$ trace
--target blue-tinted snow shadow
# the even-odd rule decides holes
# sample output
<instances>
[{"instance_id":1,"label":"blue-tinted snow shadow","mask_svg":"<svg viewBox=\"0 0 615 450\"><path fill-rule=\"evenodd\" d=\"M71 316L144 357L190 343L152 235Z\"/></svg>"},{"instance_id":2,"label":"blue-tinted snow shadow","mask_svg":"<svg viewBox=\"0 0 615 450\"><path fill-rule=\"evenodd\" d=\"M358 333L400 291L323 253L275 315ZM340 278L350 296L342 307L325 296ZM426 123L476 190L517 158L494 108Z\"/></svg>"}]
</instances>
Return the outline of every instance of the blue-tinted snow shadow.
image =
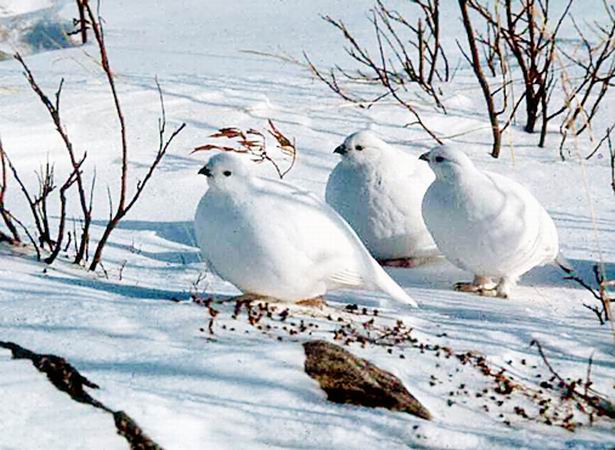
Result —
<instances>
[{"instance_id":1,"label":"blue-tinted snow shadow","mask_svg":"<svg viewBox=\"0 0 615 450\"><path fill-rule=\"evenodd\" d=\"M615 221L609 218L597 217L595 219L582 215L559 211L549 211L549 213L553 218L558 227L575 230L579 232L591 232L596 231L600 233L608 233L615 234ZM605 213L613 213L607 209L606 209Z\"/></svg>"},{"instance_id":2,"label":"blue-tinted snow shadow","mask_svg":"<svg viewBox=\"0 0 615 450\"><path fill-rule=\"evenodd\" d=\"M579 284L573 281L564 279L569 275L559 267L551 265L535 268L523 276L520 283L521 285L540 286L567 287L575 287L583 289ZM596 278L594 272L594 267L597 263L596 261L577 259L570 259L569 262L574 270L574 274L581 278L589 284L597 288ZM605 262L599 266L603 273L607 279L615 279L615 263L611 262Z\"/></svg>"},{"instance_id":3,"label":"blue-tinted snow shadow","mask_svg":"<svg viewBox=\"0 0 615 450\"><path fill-rule=\"evenodd\" d=\"M119 223L117 229L137 231L152 231L159 237L165 240L192 247L196 247L196 239L193 226L193 222L189 221L168 221L170 222L158 221L128 220L124 220ZM107 222L100 220L94 220L92 225L102 226L106 226Z\"/></svg>"},{"instance_id":4,"label":"blue-tinted snow shadow","mask_svg":"<svg viewBox=\"0 0 615 450\"><path fill-rule=\"evenodd\" d=\"M472 281L473 274L459 270L444 260L439 260L429 265L411 269L391 269L387 268L387 272L403 286L410 287L440 289L451 290L454 283L461 281ZM584 289L578 283L564 279L570 275L554 264L549 264L544 266L535 268L522 276L519 282L519 286L534 287L548 287L575 288ZM596 261L580 259L569 259L568 261L574 270L574 274L580 277L589 284L597 287L595 281L594 267L597 263ZM615 262L604 262L601 266L607 279L615 279Z\"/></svg>"},{"instance_id":5,"label":"blue-tinted snow shadow","mask_svg":"<svg viewBox=\"0 0 615 450\"><path fill-rule=\"evenodd\" d=\"M255 371L244 370L236 374L209 369L201 365L194 367L157 361L137 362L116 362L80 361L73 359L73 363L77 364L85 371L123 373L127 376L141 378L165 377L167 379L175 378L182 381L184 387L181 392L184 396L188 391L190 401L220 408L227 408L236 410L238 414L266 414L271 421L298 422L305 426L314 426L348 420L349 416L360 422L362 426L381 430L384 436L388 432L391 436L399 432L399 427L410 427L416 424L422 424L421 420L409 415L399 414L381 409L377 415L373 410L350 405L341 405L326 402L327 408L323 408L323 395L319 389L311 383L304 383L298 385L277 380L271 380ZM283 405L275 401L275 396L257 401L237 398L223 390L216 392L189 391L191 383L186 381L203 380L215 380L242 387L246 390L259 391L283 392L296 398L298 402ZM178 394L175 390L159 389L156 394L166 397ZM263 443L271 444L270 439L265 437ZM285 439L279 443L288 445ZM305 448L314 448L312 445Z\"/></svg>"},{"instance_id":6,"label":"blue-tinted snow shadow","mask_svg":"<svg viewBox=\"0 0 615 450\"><path fill-rule=\"evenodd\" d=\"M144 287L114 283L106 281L93 280L89 279L38 275L38 277L48 281L51 280L63 285L74 287L80 287L94 290L100 292L104 292L123 297L134 298L148 300L163 300L176 301L189 300L190 296L187 292Z\"/></svg>"},{"instance_id":7,"label":"blue-tinted snow shadow","mask_svg":"<svg viewBox=\"0 0 615 450\"><path fill-rule=\"evenodd\" d=\"M592 313L579 306L579 315L537 314L532 314L527 302L518 302L459 293L440 294L433 292L431 298L423 297L420 310L416 314L425 321L418 329L429 334L434 334L433 324L437 324L438 330L446 330L450 335L462 322L470 329L480 329L480 333L473 333L454 335L453 339L461 339L473 348L488 348L497 344L500 353L506 350L519 354L538 353L530 348L530 344L535 338L547 343L558 343L558 347L546 348L549 358L562 364L571 363L586 364L591 350L597 350L601 356L595 356L593 363L597 367L613 369L613 356L612 341L604 338L609 330L600 326ZM572 348L584 347L588 349L587 355L579 356L563 350L568 345ZM580 333L573 335L569 334L570 324L573 319Z\"/></svg>"},{"instance_id":8,"label":"blue-tinted snow shadow","mask_svg":"<svg viewBox=\"0 0 615 450\"><path fill-rule=\"evenodd\" d=\"M515 337L508 342L499 342L500 346L516 352L527 352L529 344L536 336L536 332L549 336L553 342L565 342L568 335L568 320L577 320L576 326L583 329L582 335L574 337L586 342L588 348L595 348L607 355L612 354L612 341L603 339L604 329L598 326L595 316L579 303L578 310L565 317L560 316L555 310L553 315L542 315L532 314L530 304L534 301L550 301L541 299L539 294L526 288L546 286L577 289L589 304L593 301L593 296L577 283L563 279L566 275L562 270L554 266L536 268L522 278L517 291L518 299L514 290L512 299L506 300L453 291L453 282L472 279L471 274L462 271L445 262L440 262L431 266L414 269L386 269L420 303L420 310L408 313L423 322L416 322L415 327L429 334L434 333L433 324L446 329L455 329L461 323L473 324L483 331L479 334L463 336L463 340L472 341L475 346L490 346L503 332ZM595 262L586 260L572 260L576 273L592 286L597 287L593 272ZM605 263L606 272L612 279L615 274L615 263ZM560 357L564 361L584 362L582 358L566 355ZM596 361L597 365L612 367L612 363L606 360ZM358 303L370 306L371 300L367 302L361 297Z\"/></svg>"},{"instance_id":9,"label":"blue-tinted snow shadow","mask_svg":"<svg viewBox=\"0 0 615 450\"><path fill-rule=\"evenodd\" d=\"M191 251L173 251L149 252L141 249L135 250L133 246L114 242L108 242L106 246L131 252L135 252L142 256L152 260L175 265L176 268L180 268L187 265L201 262L202 258L200 254L197 250ZM131 268L139 267L136 263L130 263Z\"/></svg>"},{"instance_id":10,"label":"blue-tinted snow shadow","mask_svg":"<svg viewBox=\"0 0 615 450\"><path fill-rule=\"evenodd\" d=\"M120 222L117 228L121 230L152 232L161 239L170 242L194 248L194 251L169 251L153 252L140 249L136 249L132 246L111 241L106 245L138 254L147 258L161 262L182 265L197 263L202 260L201 256L197 248L196 239L192 221L186 221L165 222L159 221L125 220ZM104 221L93 221L93 225L104 227L107 223Z\"/></svg>"},{"instance_id":11,"label":"blue-tinted snow shadow","mask_svg":"<svg viewBox=\"0 0 615 450\"><path fill-rule=\"evenodd\" d=\"M326 90L320 93L315 91L312 85L299 86L295 83L285 83L278 78L274 81L261 79L256 80L242 79L239 86L230 86L229 83L237 83L238 79L232 80L225 79L225 85L218 87L213 87L211 92L216 92L223 88L225 95L223 100L199 97L191 92L165 89L164 93L165 97L181 99L196 105L240 111L250 117L257 120L273 119L277 124L305 127L324 136L342 141L348 133L344 130L350 127L355 130L368 128L372 125L395 129L407 129L406 124L396 124L379 120L375 117L365 115L360 111L350 116L340 116L337 109L333 107L328 111L312 110L310 116L315 121L321 121L329 126L306 125L302 118L296 117L289 113L273 117L261 114L257 110L249 106L260 103L265 99L269 100L269 96L273 91L278 92L285 89L296 97L307 97L312 103L316 99L329 97ZM217 130L222 124L216 125L196 118L192 115L177 118L195 128L211 131ZM194 77L175 80L175 85L181 85L191 87L198 87L200 91L203 86L211 86L211 80L206 82ZM156 91L156 86L151 82L151 78L141 79L133 76L133 85L145 90ZM432 147L429 141L421 142L415 140L410 143L414 146L428 148ZM390 143L405 146L411 142L398 140ZM227 94L229 90L237 94L231 97ZM340 127L330 126L339 122ZM304 148L301 153L306 153Z\"/></svg>"}]
</instances>

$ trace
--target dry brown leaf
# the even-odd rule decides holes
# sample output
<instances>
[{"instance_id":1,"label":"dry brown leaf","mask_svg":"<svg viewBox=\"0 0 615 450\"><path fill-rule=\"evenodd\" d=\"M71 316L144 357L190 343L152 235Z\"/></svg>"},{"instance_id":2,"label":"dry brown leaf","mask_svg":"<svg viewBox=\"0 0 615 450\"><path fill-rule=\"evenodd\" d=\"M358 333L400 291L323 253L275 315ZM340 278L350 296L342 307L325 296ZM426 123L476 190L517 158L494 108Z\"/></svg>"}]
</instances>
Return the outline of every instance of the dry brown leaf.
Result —
<instances>
[{"instance_id":1,"label":"dry brown leaf","mask_svg":"<svg viewBox=\"0 0 615 450\"><path fill-rule=\"evenodd\" d=\"M196 147L192 152L216 150L228 152L246 153L252 156L253 161L260 163L266 160L270 162L276 170L281 179L293 168L296 158L297 153L295 142L284 135L274 124L271 120L268 120L268 128L265 133L250 127L246 132L236 127L224 127L215 132L210 135L211 138L219 139L221 138L235 141L236 146L211 144L206 144ZM283 154L292 158L290 165L285 171L282 171L274 159L266 153L266 134L270 135L277 141L277 147Z\"/></svg>"}]
</instances>

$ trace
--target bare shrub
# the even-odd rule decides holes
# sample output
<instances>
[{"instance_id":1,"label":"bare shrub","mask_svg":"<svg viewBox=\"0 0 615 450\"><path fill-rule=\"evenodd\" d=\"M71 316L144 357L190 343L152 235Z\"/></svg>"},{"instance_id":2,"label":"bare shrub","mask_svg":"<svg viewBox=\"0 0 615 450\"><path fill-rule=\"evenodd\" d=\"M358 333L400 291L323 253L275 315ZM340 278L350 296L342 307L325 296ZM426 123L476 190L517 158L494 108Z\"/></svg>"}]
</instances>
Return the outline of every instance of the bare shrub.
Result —
<instances>
[{"instance_id":1,"label":"bare shrub","mask_svg":"<svg viewBox=\"0 0 615 450\"><path fill-rule=\"evenodd\" d=\"M554 69L553 64L558 32L574 0L569 0L560 16L553 21L550 17L550 3L546 0L520 0L515 8L512 0L498 0L491 9L478 0L470 0L473 9L479 13L489 26L497 30L498 34L505 42L514 57L523 78L525 96L526 116L525 131L533 134L538 119L541 113L543 118L543 124L542 128L546 130L548 99L548 94L554 82ZM504 20L500 18L499 10L504 10ZM544 136L539 145L544 147Z\"/></svg>"},{"instance_id":2,"label":"bare shrub","mask_svg":"<svg viewBox=\"0 0 615 450\"><path fill-rule=\"evenodd\" d=\"M553 20L550 16L550 5L548 0L521 0L517 2L510 0L497 0L491 4L477 0L459 0L464 17L468 16L467 10L468 6L482 18L487 29L486 38L474 37L485 49L486 63L494 76L497 71L495 61L501 61L504 56L500 46L504 45L507 51L511 53L523 79L523 96L518 100L524 99L526 116L524 130L529 133L534 133L538 119L542 117L539 146L544 147L547 129L550 94L556 85L555 72L553 63L557 46L557 36L563 22L567 16L573 0L568 0L562 13ZM495 129L496 124L493 118L494 108L489 106L488 93L483 86L483 92L487 104L492 125ZM471 62L482 86L488 82L480 80L481 76L475 68L481 64L477 51L476 57ZM494 130L494 151L497 143L497 134ZM504 81L502 89L505 93L509 89ZM511 112L513 118L517 110L516 105ZM467 35L471 34L466 24ZM464 19L464 25L471 19Z\"/></svg>"},{"instance_id":3,"label":"bare shrub","mask_svg":"<svg viewBox=\"0 0 615 450\"><path fill-rule=\"evenodd\" d=\"M472 68L481 88L489 119L492 133L492 147L491 156L498 159L501 149L502 134L511 124L518 108L526 94L522 94L518 99L514 100L513 82L503 41L499 15L492 21L486 21L486 31L482 33L476 30L473 24L470 11L477 11L480 6L472 0L458 0L470 53L466 53L458 42L460 50ZM485 65L495 80L490 82L484 72ZM485 59L481 59L479 48L481 48Z\"/></svg>"},{"instance_id":4,"label":"bare shrub","mask_svg":"<svg viewBox=\"0 0 615 450\"><path fill-rule=\"evenodd\" d=\"M50 196L56 189L53 165L48 162L43 166L37 174L38 180L38 193L34 195L30 193L10 159L6 155L6 160L12 172L14 178L18 184L29 206L36 229L36 241L32 238L39 260L41 256L40 249L46 249L51 253L44 261L48 264L52 264L60 253L64 234L66 215L66 192L81 176L81 166L85 160L85 155L62 184L59 191L59 207L60 213L57 237L53 240L50 226L49 205Z\"/></svg>"},{"instance_id":5,"label":"bare shrub","mask_svg":"<svg viewBox=\"0 0 615 450\"><path fill-rule=\"evenodd\" d=\"M99 49L102 67L107 79L114 102L116 114L120 124L121 152L121 170L119 198L115 211L110 218L95 251L89 269L94 270L102 258L102 252L110 235L122 219L136 203L161 160L165 155L174 138L186 127L183 123L171 133L167 139L166 134L166 117L162 92L160 86L156 80L160 100L161 114L159 121L159 146L155 156L148 169L143 179L138 181L133 196L129 197L127 192L128 176L128 148L125 121L115 84L113 73L111 69L106 49L101 19L95 16L91 7L87 1L83 4L89 18L89 22Z\"/></svg>"},{"instance_id":6,"label":"bare shrub","mask_svg":"<svg viewBox=\"0 0 615 450\"><path fill-rule=\"evenodd\" d=\"M569 14L573 0L568 0L560 14L552 18L552 8L547 0L499 0L492 2L477 0L459 0L462 10L469 8L477 13L482 18L487 30L484 37L478 35L474 38L483 48L485 62L472 62L473 66L484 63L495 77L497 70L496 61L502 57L496 50L500 41L514 59L523 80L523 94L526 115L524 128L525 132L534 133L540 121L539 147L545 147L548 122L563 114L560 130L562 137L559 154L564 158L562 148L568 135L578 136L589 128L615 76L615 66L613 38L615 34L615 7L604 2L605 16L609 19L606 25L595 23L588 28L593 38L588 37ZM557 37L567 16L571 20L581 45L570 52ZM555 92L564 92L564 102L551 110ZM575 71L575 77L568 76L569 68ZM559 76L555 63L560 60Z\"/></svg>"},{"instance_id":7,"label":"bare shrub","mask_svg":"<svg viewBox=\"0 0 615 450\"><path fill-rule=\"evenodd\" d=\"M100 63L105 75L113 100L115 112L119 123L119 131L121 143L121 172L118 180L119 192L115 208L109 193L111 214L90 260L88 251L91 240L90 228L92 221L92 211L96 176L92 175L88 187L82 168L87 156L85 152L77 153L63 123L60 110L63 81L61 81L52 101L40 87L28 66L18 53L14 58L21 64L26 78L31 88L46 108L55 127L63 142L70 164L71 172L57 190L54 167L48 162L38 174L38 194L32 194L23 182L17 170L3 149L1 153L3 171L2 198L6 185L6 174L5 163L10 168L30 208L36 230L36 238L24 227L40 258L40 249L50 252L44 262L51 264L63 249L68 250L72 240L75 250L74 264L87 264L88 270L95 270L101 261L103 251L110 235L124 217L137 202L156 169L168 150L173 140L185 128L183 123L167 136L165 111L163 97L160 85L156 82L160 101L161 115L158 128L159 136L159 147L143 178L137 182L133 193L129 194L128 160L129 156L124 117L106 49L101 18L96 16L88 2L83 0L79 3L87 15L87 22L94 35L100 55ZM75 226L72 233L66 231L66 193L76 185L81 212L78 220L81 225L79 233ZM51 194L58 191L59 220L57 233L53 234L50 229L49 206ZM65 235L69 236L67 244L62 248ZM7 211L2 200L2 211Z\"/></svg>"},{"instance_id":8,"label":"bare shrub","mask_svg":"<svg viewBox=\"0 0 615 450\"><path fill-rule=\"evenodd\" d=\"M568 135L577 136L592 128L592 122L598 112L608 90L615 80L615 6L604 2L605 15L611 22L606 26L596 23L588 25L589 33L583 31L573 18L571 20L581 43L576 48L569 50L562 45L558 45L558 50L562 57L571 67L570 71L574 70L576 76L572 77L568 75L569 69L562 71L561 82L565 94L563 104L547 116L548 121L563 114L560 129L562 138L560 144L560 157L566 159L562 151Z\"/></svg>"},{"instance_id":9,"label":"bare shrub","mask_svg":"<svg viewBox=\"0 0 615 450\"><path fill-rule=\"evenodd\" d=\"M79 34L81 38L82 44L86 44L88 37L87 31L88 27L88 22L86 18L86 6L89 0L76 0L79 18L74 20L73 22L77 29L71 34Z\"/></svg>"},{"instance_id":10,"label":"bare shrub","mask_svg":"<svg viewBox=\"0 0 615 450\"><path fill-rule=\"evenodd\" d=\"M576 404L577 409L590 417L590 423L597 417L605 416L615 420L615 404L603 394L598 392L592 387L593 383L591 379L592 357L589 358L586 379L577 379L565 378L555 370L548 360L540 342L536 340L532 340L529 346L536 346L543 361L552 375L552 381L558 383L547 382L543 382L543 386L547 389L559 388L562 394L562 400L573 400Z\"/></svg>"},{"instance_id":11,"label":"bare shrub","mask_svg":"<svg viewBox=\"0 0 615 450\"><path fill-rule=\"evenodd\" d=\"M346 51L354 63L359 65L359 69L349 70L336 66L326 72L316 67L305 54L305 57L313 74L339 96L361 107L368 107L386 98L391 98L410 113L415 121L408 125L417 124L437 142L442 143L439 137L429 129L420 116L414 103L412 87L418 87L420 91L427 95L438 109L447 112L440 98L441 92L436 86L436 81L447 81L451 78L448 60L440 42L439 0L411 0L419 9L418 18L413 23L397 11L389 8L382 1L377 0L375 7L370 12L370 19L377 42L376 54L363 46L342 21L326 16L322 18L341 32L347 45ZM378 94L369 100L340 85L340 78L343 82L366 84L380 87Z\"/></svg>"},{"instance_id":12,"label":"bare shrub","mask_svg":"<svg viewBox=\"0 0 615 450\"><path fill-rule=\"evenodd\" d=\"M590 292L599 305L582 303L584 307L592 311L596 315L602 326L608 321L612 321L613 317L611 308L611 304L615 299L610 296L609 289L615 287L615 280L609 280L607 279L603 265L596 263L593 267L594 280L593 281L594 285L584 279L577 274L571 271L566 271L570 274L564 278L575 282Z\"/></svg>"},{"instance_id":13,"label":"bare shrub","mask_svg":"<svg viewBox=\"0 0 615 450\"><path fill-rule=\"evenodd\" d=\"M77 251L74 260L75 264L80 264L86 257L87 246L89 241L89 233L92 217L92 206L91 197L88 201L87 188L83 176L79 169L87 157L85 152L78 156L63 124L60 111L61 103L61 96L64 80L62 79L52 101L43 91L35 79L33 74L19 53L14 57L21 65L24 70L24 75L30 86L47 110L54 125L64 144L72 169L75 174L75 182L77 187L82 217L82 229ZM42 216L33 210L33 217L42 243L47 243L51 247L48 231L46 213ZM48 185L46 190L43 185L47 181L52 181L39 176L39 184L41 184L41 200L44 206L51 191ZM34 201L30 199L25 186L19 182L32 210ZM17 173L14 169L15 178L19 180Z\"/></svg>"},{"instance_id":14,"label":"bare shrub","mask_svg":"<svg viewBox=\"0 0 615 450\"><path fill-rule=\"evenodd\" d=\"M5 202L5 196L8 186L8 172L7 159L1 139L0 140L0 216L8 230L10 235L0 232L0 241L6 241L13 244L17 244L21 242L20 236L11 213L7 208Z\"/></svg>"}]
</instances>

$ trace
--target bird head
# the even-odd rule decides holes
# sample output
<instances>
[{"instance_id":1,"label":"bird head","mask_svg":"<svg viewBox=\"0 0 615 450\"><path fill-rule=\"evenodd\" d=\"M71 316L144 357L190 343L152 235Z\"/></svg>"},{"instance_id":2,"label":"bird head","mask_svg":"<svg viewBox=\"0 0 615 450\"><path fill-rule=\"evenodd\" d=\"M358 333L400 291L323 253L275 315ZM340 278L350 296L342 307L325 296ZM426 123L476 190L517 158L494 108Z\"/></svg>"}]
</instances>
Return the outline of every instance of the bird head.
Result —
<instances>
[{"instance_id":1,"label":"bird head","mask_svg":"<svg viewBox=\"0 0 615 450\"><path fill-rule=\"evenodd\" d=\"M445 146L440 146L434 148L420 156L419 159L427 162L435 174L437 179L444 180L451 180L457 178L467 172L475 170L475 166L467 155L463 152L457 149Z\"/></svg>"},{"instance_id":2,"label":"bird head","mask_svg":"<svg viewBox=\"0 0 615 450\"><path fill-rule=\"evenodd\" d=\"M367 164L379 160L387 145L384 141L380 139L373 133L369 131L360 131L352 134L347 137L342 144L337 147L333 152L340 154L343 159L358 164Z\"/></svg>"},{"instance_id":3,"label":"bird head","mask_svg":"<svg viewBox=\"0 0 615 450\"><path fill-rule=\"evenodd\" d=\"M228 152L217 154L210 158L206 165L201 168L198 173L207 177L210 188L216 188L229 190L243 182L250 177L250 172L243 157L233 153Z\"/></svg>"}]
</instances>

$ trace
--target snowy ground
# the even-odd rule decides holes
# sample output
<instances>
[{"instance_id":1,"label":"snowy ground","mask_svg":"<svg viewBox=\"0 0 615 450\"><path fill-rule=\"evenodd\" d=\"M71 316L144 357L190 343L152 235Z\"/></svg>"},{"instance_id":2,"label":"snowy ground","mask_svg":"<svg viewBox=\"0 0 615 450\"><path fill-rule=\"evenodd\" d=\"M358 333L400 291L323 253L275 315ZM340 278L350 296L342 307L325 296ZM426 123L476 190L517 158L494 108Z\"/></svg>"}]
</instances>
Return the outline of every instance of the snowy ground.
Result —
<instances>
[{"instance_id":1,"label":"snowy ground","mask_svg":"<svg viewBox=\"0 0 615 450\"><path fill-rule=\"evenodd\" d=\"M269 117L298 142L299 160L286 179L322 195L328 173L337 161L331 151L352 131L368 127L415 154L432 144L420 130L403 128L409 117L392 105L365 111L346 106L310 77L305 67L244 52L286 53L299 57L304 49L320 64L343 59L339 36L318 18L320 13L342 18L362 36L367 36L364 14L372 2L313 1L158 2L102 1L109 49L128 122L133 186L157 149L158 100L153 77L157 75L164 91L169 125L188 123L139 203L112 237L103 261L108 275L87 273L62 262L50 268L5 248L0 249L0 341L13 341L31 350L63 356L101 388L91 394L112 408L126 410L157 443L168 449L235 448L611 448L615 443L612 424L600 419L592 427L583 425L574 432L524 419L513 412L518 405L535 415L535 404L520 392L503 399L492 391L496 384L473 366L405 343L389 353L385 347L351 345L350 349L399 376L436 417L431 423L398 413L329 404L315 382L304 374L301 342L308 337L332 339L338 316L359 326L371 317L342 312L347 304L379 309L377 324L384 326L401 319L421 342L484 354L491 365L503 367L518 381L534 389L550 375L530 342L539 339L555 367L565 376L585 378L588 358L593 355L592 377L596 388L614 398L615 360L612 334L581 303L593 301L587 292L564 280L556 267L539 268L524 277L512 300L505 301L452 292L451 284L470 276L443 262L414 270L392 269L391 274L422 306L412 311L375 293L339 292L330 295L328 308L322 312L293 308L289 324L270 319L264 333L242 317L232 319L232 305L214 305L220 312L209 334L207 309L188 300L196 281L205 269L196 250L191 225L194 209L207 185L196 173L207 156L189 152L222 126L263 127ZM443 86L450 115L423 110L431 127L446 135L479 129L452 140L463 147L481 167L510 175L532 189L556 220L564 253L589 280L593 262L602 261L610 278L615 278L615 206L606 159L558 161L556 128L547 150L534 147L537 138L514 128L499 161L492 160L479 91L470 71L461 68L453 83ZM11 360L9 351L0 350L0 449L126 448L110 417L59 392L28 362ZM108 211L106 185L114 192L119 166L119 137L107 88L96 64L94 46L34 54L26 59L43 87L52 92L64 76L63 115L76 146L90 154L86 173L96 167L99 188L95 197L96 233L100 233ZM67 173L64 150L44 110L29 89L15 61L0 62L0 132L5 147L30 186L36 183L35 171L46 157L56 162L57 173ZM70 20L74 2L0 0L0 37L24 16ZM221 299L238 291L209 274L197 289ZM6 200L15 214L27 219L27 208L14 185ZM458 26L453 9L447 17L451 46ZM311 334L287 332L303 320L311 325ZM615 97L610 93L603 114L606 123L612 114ZM10 32L0 49L21 48ZM593 20L599 1L582 13ZM276 176L270 166L258 167L265 176ZM590 147L581 141L579 148L584 155Z\"/></svg>"}]
</instances>

